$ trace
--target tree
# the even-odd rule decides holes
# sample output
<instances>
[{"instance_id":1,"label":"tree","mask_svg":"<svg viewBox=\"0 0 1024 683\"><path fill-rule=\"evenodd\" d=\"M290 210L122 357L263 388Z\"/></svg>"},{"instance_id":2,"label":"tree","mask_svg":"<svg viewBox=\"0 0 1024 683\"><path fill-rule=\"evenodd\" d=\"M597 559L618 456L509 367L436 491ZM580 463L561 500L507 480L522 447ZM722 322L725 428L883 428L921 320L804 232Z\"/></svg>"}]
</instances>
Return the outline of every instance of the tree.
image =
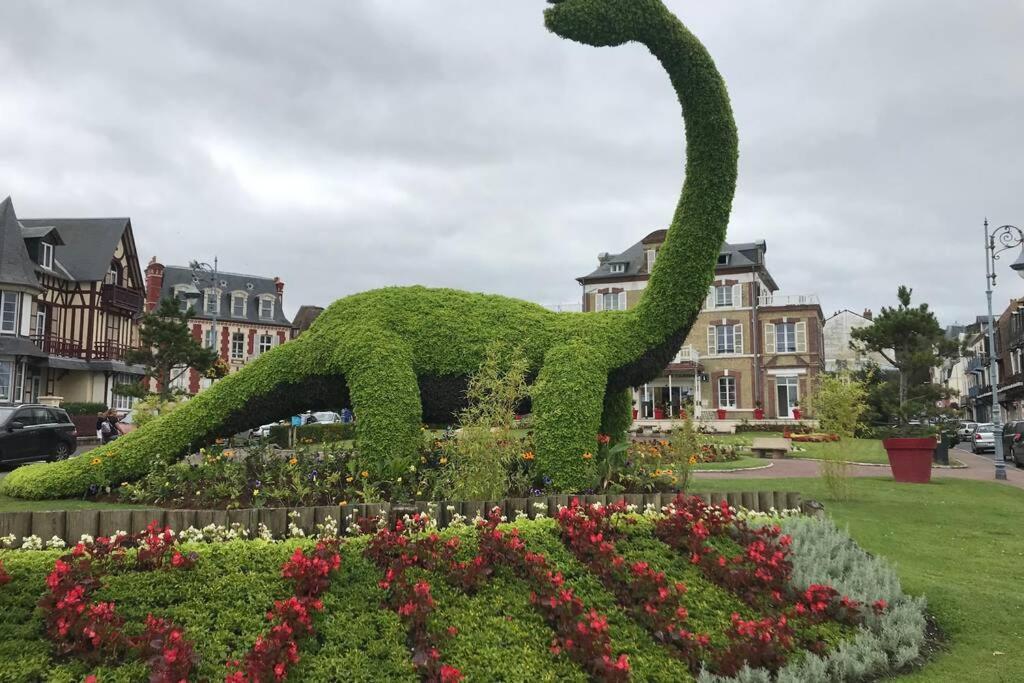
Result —
<instances>
[{"instance_id":1,"label":"tree","mask_svg":"<svg viewBox=\"0 0 1024 683\"><path fill-rule=\"evenodd\" d=\"M861 425L862 418L868 409L866 384L853 378L849 372L840 372L833 375L822 376L809 401L823 430L845 437L854 437Z\"/></svg>"},{"instance_id":2,"label":"tree","mask_svg":"<svg viewBox=\"0 0 1024 683\"><path fill-rule=\"evenodd\" d=\"M214 350L204 348L192 335L187 322L193 313L192 308L182 311L178 302L172 298L164 298L156 310L143 314L140 324L141 348L126 353L125 362L144 366L146 379L155 379L157 384L157 394L162 402L172 399L174 395L173 383L191 368L204 374L217 369L218 355ZM122 385L116 388L117 394L142 396L148 393L144 385Z\"/></svg>"},{"instance_id":3,"label":"tree","mask_svg":"<svg viewBox=\"0 0 1024 683\"><path fill-rule=\"evenodd\" d=\"M898 306L893 308L884 307L871 325L853 331L851 345L855 350L878 353L897 369L898 377L897 403L899 420L905 423L911 406L921 410L936 392L928 390L930 370L947 358L955 357L959 349L955 341L947 339L943 330L925 302L915 307L911 305L912 289L902 285L897 290ZM908 388L913 391L908 400Z\"/></svg>"}]
</instances>

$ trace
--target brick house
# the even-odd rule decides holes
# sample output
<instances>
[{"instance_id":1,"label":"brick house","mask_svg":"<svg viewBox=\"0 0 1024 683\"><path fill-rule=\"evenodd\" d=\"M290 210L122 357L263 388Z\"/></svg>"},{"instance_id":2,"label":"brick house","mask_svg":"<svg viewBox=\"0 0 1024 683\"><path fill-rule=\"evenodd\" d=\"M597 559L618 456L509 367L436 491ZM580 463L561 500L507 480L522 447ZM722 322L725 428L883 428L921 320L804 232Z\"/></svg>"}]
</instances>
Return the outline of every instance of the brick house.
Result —
<instances>
[{"instance_id":1,"label":"brick house","mask_svg":"<svg viewBox=\"0 0 1024 683\"><path fill-rule=\"evenodd\" d=\"M188 320L194 337L208 348L216 348L222 360L233 373L263 353L292 339L292 324L283 311L283 295L285 283L278 278L223 272L218 273L215 286L202 286L194 281L192 270L187 267L161 265L154 256L146 268L146 311L154 310L162 299L170 297L180 302L183 309L192 306L194 315ZM183 369L171 379L175 388L194 395L213 382L192 369Z\"/></svg>"},{"instance_id":2,"label":"brick house","mask_svg":"<svg viewBox=\"0 0 1024 683\"><path fill-rule=\"evenodd\" d=\"M143 369L123 362L124 354L139 344L138 319L143 303L142 278L130 218L18 218L9 197L0 203L0 396L0 404L34 403L44 397L65 402L96 402L127 411L133 399L113 394L114 386L141 381Z\"/></svg>"},{"instance_id":3,"label":"brick house","mask_svg":"<svg viewBox=\"0 0 1024 683\"><path fill-rule=\"evenodd\" d=\"M816 295L782 296L765 264L766 242L722 245L714 280L697 319L681 349L659 378L634 390L638 418L654 418L678 415L681 407L692 402L697 417L709 418L708 411L724 410L729 420L753 419L756 407L761 406L767 419L791 419L824 366L823 315ZM582 304L583 311L620 310L633 308L640 300L666 231L656 230L620 254L601 253L596 271L576 279L583 287Z\"/></svg>"}]
</instances>

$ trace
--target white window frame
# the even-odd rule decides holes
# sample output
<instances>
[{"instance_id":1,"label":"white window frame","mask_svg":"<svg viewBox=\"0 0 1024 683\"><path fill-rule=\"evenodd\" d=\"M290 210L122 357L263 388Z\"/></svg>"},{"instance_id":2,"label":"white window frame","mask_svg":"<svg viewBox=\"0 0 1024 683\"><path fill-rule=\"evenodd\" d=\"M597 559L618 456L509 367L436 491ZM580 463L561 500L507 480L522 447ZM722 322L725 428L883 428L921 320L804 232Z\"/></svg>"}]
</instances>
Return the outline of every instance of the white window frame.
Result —
<instances>
[{"instance_id":1,"label":"white window frame","mask_svg":"<svg viewBox=\"0 0 1024 683\"><path fill-rule=\"evenodd\" d=\"M14 402L19 404L24 402L24 382L27 369L26 364L23 360L21 363L16 363L14 382Z\"/></svg>"},{"instance_id":2,"label":"white window frame","mask_svg":"<svg viewBox=\"0 0 1024 683\"><path fill-rule=\"evenodd\" d=\"M734 300L734 290L732 285L716 285L714 288L714 306L717 308L732 307L735 305Z\"/></svg>"},{"instance_id":3,"label":"white window frame","mask_svg":"<svg viewBox=\"0 0 1024 683\"><path fill-rule=\"evenodd\" d=\"M234 332L231 336L230 357L232 361L240 361L245 359L245 334L242 332Z\"/></svg>"},{"instance_id":4,"label":"white window frame","mask_svg":"<svg viewBox=\"0 0 1024 683\"><path fill-rule=\"evenodd\" d=\"M610 272L614 274L620 274L625 272L626 268L626 264L622 263L611 263L610 266Z\"/></svg>"},{"instance_id":5,"label":"white window frame","mask_svg":"<svg viewBox=\"0 0 1024 683\"><path fill-rule=\"evenodd\" d=\"M269 296L260 298L259 318L265 320L273 319L275 314L275 300ZM265 310L265 306L269 308L269 310Z\"/></svg>"},{"instance_id":6,"label":"white window frame","mask_svg":"<svg viewBox=\"0 0 1024 683\"><path fill-rule=\"evenodd\" d=\"M171 389L177 389L188 392L189 388L190 376L191 373L189 367L182 365L173 367L170 373L171 379Z\"/></svg>"},{"instance_id":7,"label":"white window frame","mask_svg":"<svg viewBox=\"0 0 1024 683\"><path fill-rule=\"evenodd\" d=\"M215 288L209 288L204 291L204 300L203 313L207 315L220 315L220 290Z\"/></svg>"},{"instance_id":8,"label":"white window frame","mask_svg":"<svg viewBox=\"0 0 1024 683\"><path fill-rule=\"evenodd\" d=\"M210 327L204 331L203 336L204 340L203 341L204 347L208 349L216 349L217 345L217 329Z\"/></svg>"},{"instance_id":9,"label":"white window frame","mask_svg":"<svg viewBox=\"0 0 1024 683\"><path fill-rule=\"evenodd\" d=\"M259 356L272 349L274 345L274 335L267 333L265 334L261 334L259 338L258 349Z\"/></svg>"},{"instance_id":10,"label":"white window frame","mask_svg":"<svg viewBox=\"0 0 1024 683\"><path fill-rule=\"evenodd\" d=\"M247 303L248 296L243 292L233 292L231 296L231 317L242 318L246 317ZM239 302L241 302L241 311L240 313L236 311L236 307Z\"/></svg>"},{"instance_id":11,"label":"white window frame","mask_svg":"<svg viewBox=\"0 0 1024 683\"><path fill-rule=\"evenodd\" d=\"M725 355L738 355L743 353L743 333L742 324L721 323L708 326L708 354L720 356Z\"/></svg>"},{"instance_id":12,"label":"white window frame","mask_svg":"<svg viewBox=\"0 0 1024 683\"><path fill-rule=\"evenodd\" d=\"M645 255L647 271L649 273L653 272L653 269L656 261L657 253L657 249L645 249Z\"/></svg>"},{"instance_id":13,"label":"white window frame","mask_svg":"<svg viewBox=\"0 0 1024 683\"><path fill-rule=\"evenodd\" d=\"M35 334L38 338L42 339L44 337L45 333L47 318L45 306L39 305L37 303L37 309L35 315L35 323L36 327Z\"/></svg>"},{"instance_id":14,"label":"white window frame","mask_svg":"<svg viewBox=\"0 0 1024 683\"><path fill-rule=\"evenodd\" d=\"M0 360L0 402L10 403L12 398L14 379L14 362L10 360Z\"/></svg>"},{"instance_id":15,"label":"white window frame","mask_svg":"<svg viewBox=\"0 0 1024 683\"><path fill-rule=\"evenodd\" d=\"M114 373L111 388L111 407L116 410L130 410L134 407L135 398L131 396L127 396L114 393L113 388L119 385L125 385L137 382L135 377L126 373Z\"/></svg>"},{"instance_id":16,"label":"white window frame","mask_svg":"<svg viewBox=\"0 0 1024 683\"><path fill-rule=\"evenodd\" d=\"M47 242L43 241L41 244L41 250L40 263L43 268L50 270L53 268L54 246Z\"/></svg>"},{"instance_id":17,"label":"white window frame","mask_svg":"<svg viewBox=\"0 0 1024 683\"><path fill-rule=\"evenodd\" d=\"M20 305L21 293L16 291L4 290L0 294L0 333L17 335L18 331L18 326L20 315ZM9 303L13 306L11 323L8 327L8 306Z\"/></svg>"},{"instance_id":18,"label":"white window frame","mask_svg":"<svg viewBox=\"0 0 1024 683\"><path fill-rule=\"evenodd\" d=\"M627 299L625 290L620 292L595 292L595 311L614 310L626 310L627 304Z\"/></svg>"},{"instance_id":19,"label":"white window frame","mask_svg":"<svg viewBox=\"0 0 1024 683\"><path fill-rule=\"evenodd\" d=\"M784 322L775 324L775 353L795 353L797 350L797 322Z\"/></svg>"},{"instance_id":20,"label":"white window frame","mask_svg":"<svg viewBox=\"0 0 1024 683\"><path fill-rule=\"evenodd\" d=\"M718 403L718 407L722 409L737 409L737 388L736 377L732 376L720 376L718 380L716 388Z\"/></svg>"}]
</instances>

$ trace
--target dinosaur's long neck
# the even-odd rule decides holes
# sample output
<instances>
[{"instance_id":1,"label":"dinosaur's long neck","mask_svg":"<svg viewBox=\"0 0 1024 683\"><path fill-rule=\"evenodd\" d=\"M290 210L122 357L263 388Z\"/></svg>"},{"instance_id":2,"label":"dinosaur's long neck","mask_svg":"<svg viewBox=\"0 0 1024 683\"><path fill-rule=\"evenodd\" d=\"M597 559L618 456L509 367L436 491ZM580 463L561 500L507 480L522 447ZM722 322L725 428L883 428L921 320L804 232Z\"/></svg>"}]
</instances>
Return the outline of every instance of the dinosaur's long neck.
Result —
<instances>
[{"instance_id":1,"label":"dinosaur's long neck","mask_svg":"<svg viewBox=\"0 0 1024 683\"><path fill-rule=\"evenodd\" d=\"M686 150L685 180L678 205L664 242L659 251L647 288L637 308L634 332L648 343L657 343L691 323L706 295L722 243L725 238L737 176L737 133L725 85L706 49L673 15L667 15L664 24L651 32L655 35L645 43L667 71L680 100L685 124Z\"/></svg>"}]
</instances>

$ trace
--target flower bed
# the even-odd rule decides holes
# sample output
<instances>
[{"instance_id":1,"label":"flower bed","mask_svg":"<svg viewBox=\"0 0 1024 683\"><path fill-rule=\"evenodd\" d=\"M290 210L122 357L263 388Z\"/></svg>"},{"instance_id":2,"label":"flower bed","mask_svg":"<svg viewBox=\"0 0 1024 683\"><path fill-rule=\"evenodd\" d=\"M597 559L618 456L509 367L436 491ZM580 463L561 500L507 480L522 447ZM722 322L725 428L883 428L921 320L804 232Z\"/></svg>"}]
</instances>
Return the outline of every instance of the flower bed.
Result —
<instances>
[{"instance_id":1,"label":"flower bed","mask_svg":"<svg viewBox=\"0 0 1024 683\"><path fill-rule=\"evenodd\" d=\"M553 517L502 523L498 513L438 532L428 518L417 515L393 529L378 530L372 520L360 520L374 534L350 538L339 548L334 540L189 542L177 550L184 559L195 553L195 565L185 572L173 567L174 550L165 550L156 562L127 547L125 569L110 570L88 591L90 604L113 604L127 638L147 632L151 642L182 643L180 661L192 664L188 680L485 680L612 680L681 681L736 674L746 664L802 675L788 680L812 680L821 670L834 680L856 680L856 676L829 673L866 671L874 676L912 661L921 645L921 604L903 597L894 576L881 560L870 558L828 522L798 518L763 518L682 498L665 513L570 504ZM0 588L0 680L138 680L150 677L150 656L81 657L40 638L48 622L35 604L50 591L46 578L64 552L50 550L0 551L9 582ZM139 561L156 569L137 571ZM305 638L315 626L318 638Z\"/></svg>"}]
</instances>

